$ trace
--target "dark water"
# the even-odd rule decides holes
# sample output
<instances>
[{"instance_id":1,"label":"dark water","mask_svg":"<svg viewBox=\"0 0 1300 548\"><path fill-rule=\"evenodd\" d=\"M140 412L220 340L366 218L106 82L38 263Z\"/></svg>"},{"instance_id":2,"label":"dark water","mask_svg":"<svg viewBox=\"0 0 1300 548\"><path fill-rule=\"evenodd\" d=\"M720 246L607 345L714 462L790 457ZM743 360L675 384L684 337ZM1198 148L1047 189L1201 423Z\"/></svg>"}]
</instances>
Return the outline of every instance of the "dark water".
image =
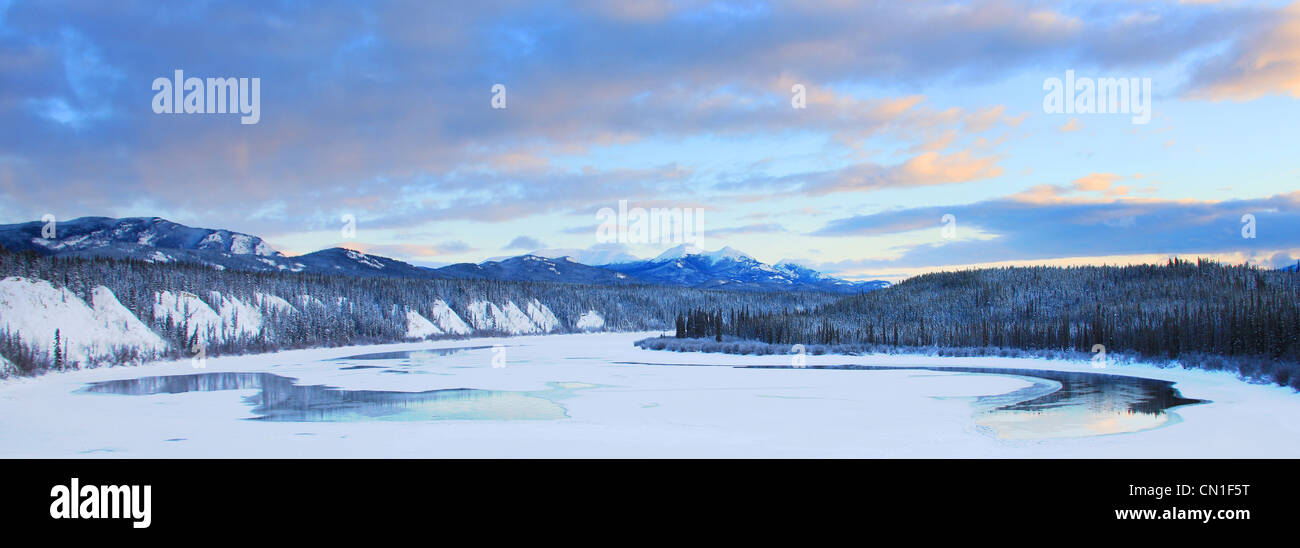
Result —
<instances>
[{"instance_id":1,"label":"dark water","mask_svg":"<svg viewBox=\"0 0 1300 548\"><path fill-rule=\"evenodd\" d=\"M975 424L1002 439L1034 439L1079 437L1140 431L1158 427L1180 420L1170 411L1178 407L1208 402L1183 397L1171 381L1093 372L1067 372L1009 368L834 365L830 366L807 366L806 369L897 371L916 370L984 375L1012 376L1030 382L1031 386L1008 393L976 398ZM792 366L770 365L738 366L753 369L797 369ZM673 364L644 364L649 365L677 365Z\"/></svg>"},{"instance_id":2,"label":"dark water","mask_svg":"<svg viewBox=\"0 0 1300 548\"><path fill-rule=\"evenodd\" d=\"M567 416L564 408L551 400L531 393L469 389L450 389L419 392L403 392L364 390L345 390L319 385L298 385L294 379L268 373L223 372L186 375L158 376L93 383L83 390L92 393L135 395L170 394L232 390L258 390L257 394L245 397L245 402L252 405L258 420L310 422L325 422L371 420L406 421L559 419Z\"/></svg>"}]
</instances>

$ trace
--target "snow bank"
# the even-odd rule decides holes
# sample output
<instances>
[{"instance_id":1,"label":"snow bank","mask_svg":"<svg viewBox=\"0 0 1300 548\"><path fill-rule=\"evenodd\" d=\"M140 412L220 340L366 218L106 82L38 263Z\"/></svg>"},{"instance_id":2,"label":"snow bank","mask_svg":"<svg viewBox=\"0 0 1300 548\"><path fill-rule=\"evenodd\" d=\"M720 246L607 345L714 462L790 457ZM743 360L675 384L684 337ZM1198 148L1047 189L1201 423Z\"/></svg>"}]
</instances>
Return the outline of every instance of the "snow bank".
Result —
<instances>
[{"instance_id":1,"label":"snow bank","mask_svg":"<svg viewBox=\"0 0 1300 548\"><path fill-rule=\"evenodd\" d=\"M587 331L591 331L603 329L605 325L605 320L598 312L591 310L582 314L576 323L576 327L581 330Z\"/></svg>"},{"instance_id":2,"label":"snow bank","mask_svg":"<svg viewBox=\"0 0 1300 548\"><path fill-rule=\"evenodd\" d=\"M111 358L118 349L134 349L145 355L163 351L167 345L120 303L109 289L98 286L92 293L92 301L90 305L70 291L52 286L48 281L14 277L0 280L0 327L16 333L25 341L53 354L55 330L59 331L61 343L66 349L68 361L87 364Z\"/></svg>"}]
</instances>

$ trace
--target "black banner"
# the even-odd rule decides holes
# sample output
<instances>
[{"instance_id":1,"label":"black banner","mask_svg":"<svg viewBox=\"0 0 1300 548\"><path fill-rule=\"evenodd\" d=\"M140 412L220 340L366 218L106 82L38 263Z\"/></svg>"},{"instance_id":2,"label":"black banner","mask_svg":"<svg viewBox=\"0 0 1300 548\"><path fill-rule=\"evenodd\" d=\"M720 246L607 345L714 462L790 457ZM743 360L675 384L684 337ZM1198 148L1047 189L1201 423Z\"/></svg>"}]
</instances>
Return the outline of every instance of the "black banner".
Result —
<instances>
[{"instance_id":1,"label":"black banner","mask_svg":"<svg viewBox=\"0 0 1300 548\"><path fill-rule=\"evenodd\" d=\"M237 537L255 527L307 535L346 531L515 533L616 525L639 528L679 526L750 527L798 534L800 527L844 528L869 526L884 532L938 524L1027 531L1096 533L1114 531L1199 535L1274 528L1292 523L1297 482L1290 461L976 460L835 460L831 461L715 460L473 460L10 460L3 515L6 529L62 534L87 533L125 539L193 534ZM119 517L94 515L111 513L104 497L130 493L136 487L135 507L123 503ZM79 490L71 500L59 501L75 482ZM140 511L147 492L147 517ZM79 516L67 510L76 502Z\"/></svg>"}]
</instances>

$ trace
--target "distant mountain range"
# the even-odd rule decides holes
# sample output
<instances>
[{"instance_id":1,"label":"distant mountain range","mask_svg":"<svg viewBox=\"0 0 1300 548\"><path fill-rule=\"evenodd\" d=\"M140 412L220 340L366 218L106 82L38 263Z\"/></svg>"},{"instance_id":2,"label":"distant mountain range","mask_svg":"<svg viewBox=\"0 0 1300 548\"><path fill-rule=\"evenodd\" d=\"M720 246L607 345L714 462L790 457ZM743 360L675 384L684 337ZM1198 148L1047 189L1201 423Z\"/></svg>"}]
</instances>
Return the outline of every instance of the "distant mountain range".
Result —
<instances>
[{"instance_id":1,"label":"distant mountain range","mask_svg":"<svg viewBox=\"0 0 1300 548\"><path fill-rule=\"evenodd\" d=\"M280 271L372 277L392 277L438 279L484 279L508 281L540 281L608 285L648 284L741 291L813 291L846 294L860 293L889 286L889 281L855 282L832 277L786 261L770 266L728 246L711 253L689 245L680 245L646 261L617 251L542 250L534 253L478 263L459 263L437 268L418 266L390 258L336 247L290 258L276 251L258 237L231 231L190 227L159 218L129 218L85 217L57 223L55 238L44 238L40 221L0 226L0 245L13 252L31 251L43 255L132 259L156 263L185 262L225 269L267 272Z\"/></svg>"},{"instance_id":2,"label":"distant mountain range","mask_svg":"<svg viewBox=\"0 0 1300 548\"><path fill-rule=\"evenodd\" d=\"M798 290L840 293L858 293L886 287L890 284L884 281L854 282L827 276L809 268L786 262L772 266L761 262L740 251L727 246L711 253L685 244L673 248L650 260L611 264L602 267L639 279L662 284L714 289L762 291L777 291Z\"/></svg>"}]
</instances>

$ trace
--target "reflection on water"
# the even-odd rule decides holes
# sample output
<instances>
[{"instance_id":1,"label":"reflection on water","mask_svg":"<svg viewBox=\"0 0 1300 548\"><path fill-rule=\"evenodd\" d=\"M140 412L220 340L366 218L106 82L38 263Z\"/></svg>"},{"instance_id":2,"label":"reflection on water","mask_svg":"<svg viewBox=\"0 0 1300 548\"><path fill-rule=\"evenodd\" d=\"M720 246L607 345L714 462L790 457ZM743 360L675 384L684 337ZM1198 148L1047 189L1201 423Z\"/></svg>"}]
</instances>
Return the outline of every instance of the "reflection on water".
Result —
<instances>
[{"instance_id":1,"label":"reflection on water","mask_svg":"<svg viewBox=\"0 0 1300 548\"><path fill-rule=\"evenodd\" d=\"M365 390L345 390L317 385L297 385L294 379L267 373L224 372L187 375L159 376L93 383L84 390L94 393L145 395L228 390L259 390L256 394L245 397L245 402L254 405L253 411L260 420L278 421L325 422L368 420L402 421L559 419L567 416L563 407L547 398L526 393L470 389L451 389L420 392L400 392Z\"/></svg>"},{"instance_id":2,"label":"reflection on water","mask_svg":"<svg viewBox=\"0 0 1300 548\"><path fill-rule=\"evenodd\" d=\"M551 382L547 390L524 392L482 390L465 388L412 392L341 389L318 385L300 385L292 378L261 372L219 372L186 375L158 376L93 383L83 390L91 393L137 395L170 394L232 390L257 391L244 397L258 420L310 422L376 420L393 421L566 419L566 410L558 402L597 385L574 382ZM1179 420L1171 409L1204 401L1184 398L1170 381L1090 372L1069 372L1003 368L838 365L806 367L810 369L871 370L922 370L949 373L1009 376L1028 381L1032 385L1009 393L976 398L975 425L1002 439L1065 438L1140 431L1155 428ZM352 359L408 359L429 351L417 351L379 358L355 355ZM791 366L755 366L739 366L757 369L791 369ZM697 365L628 362L643 365ZM471 347L451 350L466 350L491 347ZM376 367L356 365L348 369Z\"/></svg>"},{"instance_id":3,"label":"reflection on water","mask_svg":"<svg viewBox=\"0 0 1300 548\"><path fill-rule=\"evenodd\" d=\"M1031 386L1005 394L977 397L975 424L1002 439L1067 438L1140 431L1155 428L1180 420L1169 411L1179 406L1208 403L1204 400L1184 398L1171 381L1110 374L1005 368L840 365L809 365L806 369L859 370L919 370L987 375L1013 376L1029 382ZM788 365L756 365L738 367L757 369L795 369ZM625 364L706 366L704 364L658 364L638 362L616 362Z\"/></svg>"},{"instance_id":4,"label":"reflection on water","mask_svg":"<svg viewBox=\"0 0 1300 548\"><path fill-rule=\"evenodd\" d=\"M459 369L490 365L489 357L476 364L471 362L449 363L442 357L470 351L490 349L494 346L466 346L460 347L394 351L371 353L335 358L327 361L340 363L339 371L366 369L384 369L384 373L408 374L413 369L426 368L430 366L446 365L449 369ZM383 365L361 364L355 362L378 362ZM428 370L422 370L417 373L438 373Z\"/></svg>"},{"instance_id":5,"label":"reflection on water","mask_svg":"<svg viewBox=\"0 0 1300 548\"><path fill-rule=\"evenodd\" d=\"M976 424L1003 439L1067 438L1140 431L1158 427L1179 419L1168 411L1179 406L1204 403L1204 400L1184 398L1171 381L1100 373L1004 368L845 365L841 366L808 366L819 369L918 370L1013 376L1029 382L1031 386L1005 394L977 398Z\"/></svg>"},{"instance_id":6,"label":"reflection on water","mask_svg":"<svg viewBox=\"0 0 1300 548\"><path fill-rule=\"evenodd\" d=\"M403 359L416 359L451 355L461 352L494 348L490 346L468 346L466 347L436 348L432 349L410 350L373 353L334 358L333 361L350 360L380 360Z\"/></svg>"}]
</instances>

